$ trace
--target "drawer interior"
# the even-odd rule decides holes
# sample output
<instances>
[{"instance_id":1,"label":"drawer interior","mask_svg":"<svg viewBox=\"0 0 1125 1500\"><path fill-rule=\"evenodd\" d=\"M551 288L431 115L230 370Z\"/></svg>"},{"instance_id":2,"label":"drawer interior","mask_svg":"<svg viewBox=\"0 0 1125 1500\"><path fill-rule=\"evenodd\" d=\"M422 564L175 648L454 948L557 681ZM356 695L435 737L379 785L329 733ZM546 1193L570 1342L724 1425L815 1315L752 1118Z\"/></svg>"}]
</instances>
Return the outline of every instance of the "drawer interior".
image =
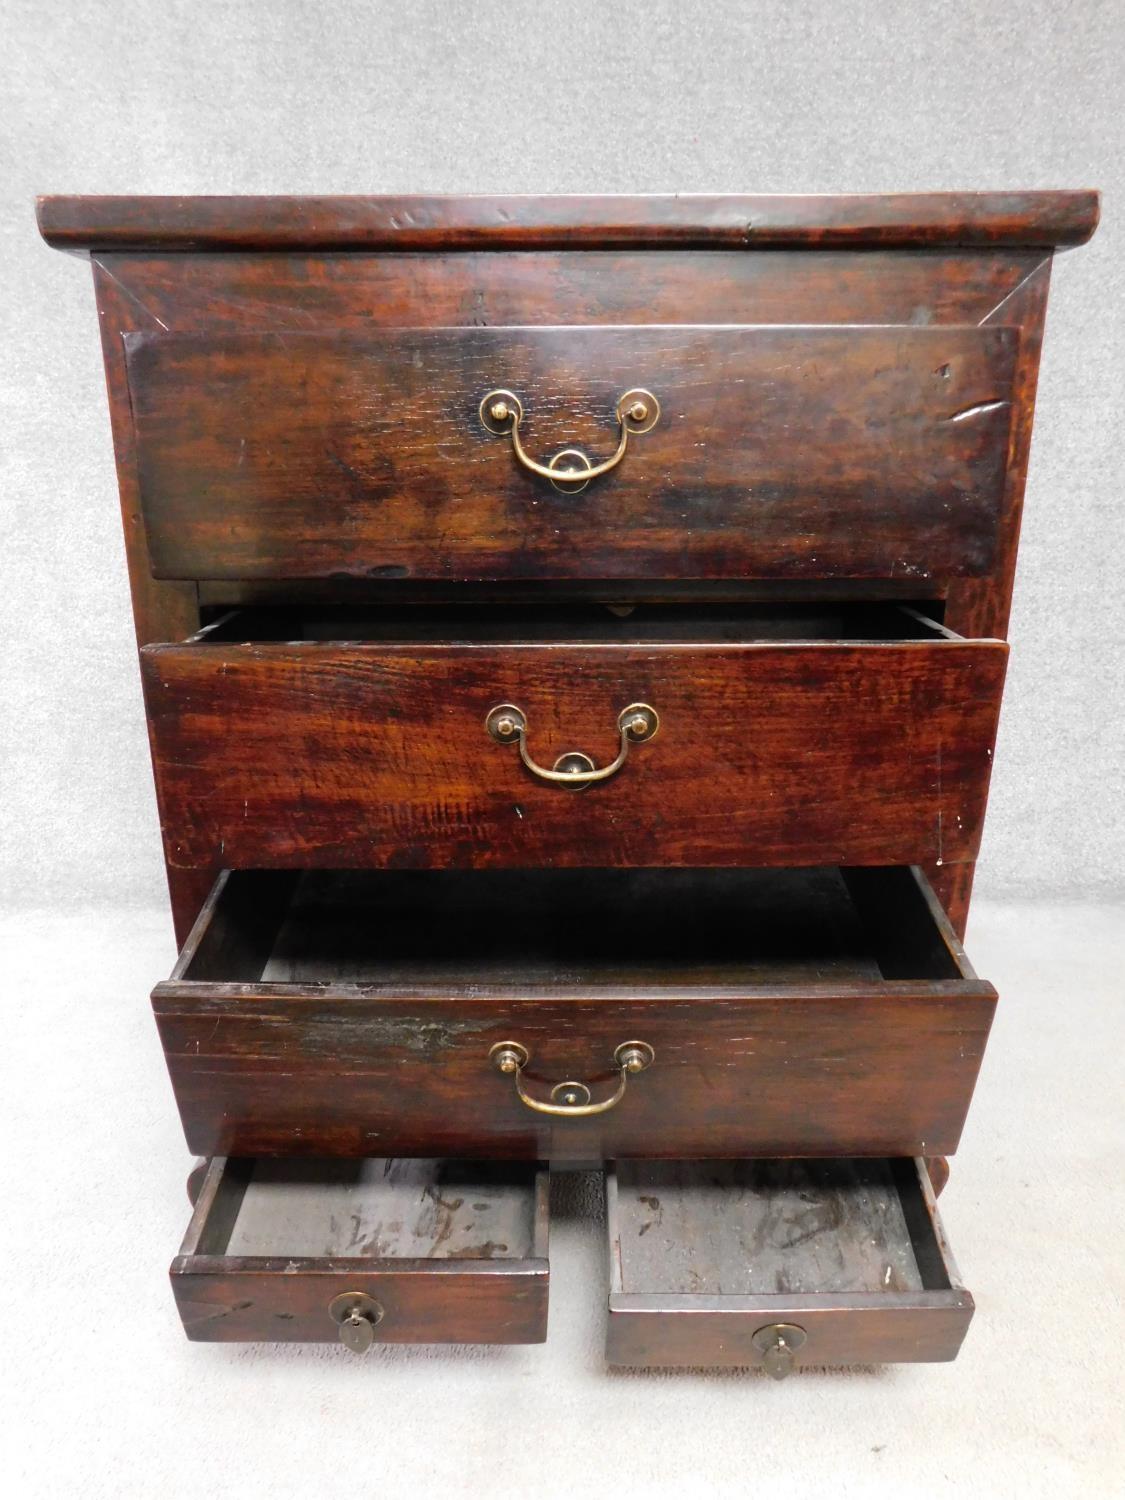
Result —
<instances>
[{"instance_id":1,"label":"drawer interior","mask_svg":"<svg viewBox=\"0 0 1125 1500\"><path fill-rule=\"evenodd\" d=\"M222 878L172 975L175 981L456 987L549 985L676 987L686 985L739 985L968 980L976 977L922 876L911 868L815 868L796 869L441 871L235 871Z\"/></svg>"},{"instance_id":2,"label":"drawer interior","mask_svg":"<svg viewBox=\"0 0 1125 1500\"><path fill-rule=\"evenodd\" d=\"M230 1160L225 1175L227 1203L209 1214L195 1251L236 1257L369 1258L376 1260L526 1260L539 1255L534 1168L515 1164L418 1159L312 1159L262 1158Z\"/></svg>"},{"instance_id":3,"label":"drawer interior","mask_svg":"<svg viewBox=\"0 0 1125 1500\"><path fill-rule=\"evenodd\" d=\"M918 1176L910 1159L837 1159L709 1162L621 1161L616 1166L612 1260L617 1292L664 1295L753 1296L900 1292L949 1289L950 1280L922 1202Z\"/></svg>"},{"instance_id":4,"label":"drawer interior","mask_svg":"<svg viewBox=\"0 0 1125 1500\"><path fill-rule=\"evenodd\" d=\"M735 645L761 642L960 640L923 609L899 602L684 605L647 603L619 607L591 602L566 605L399 606L381 609L307 606L302 608L252 607L224 611L193 639L197 644L246 643L260 641L462 645L571 644L595 646L666 645Z\"/></svg>"},{"instance_id":5,"label":"drawer interior","mask_svg":"<svg viewBox=\"0 0 1125 1500\"><path fill-rule=\"evenodd\" d=\"M357 1352L375 1342L539 1342L546 1336L548 1286L549 1174L535 1164L409 1159L287 1159L214 1157L209 1163L185 1239L171 1269L173 1290L188 1336L200 1340L340 1341Z\"/></svg>"},{"instance_id":6,"label":"drawer interior","mask_svg":"<svg viewBox=\"0 0 1125 1500\"><path fill-rule=\"evenodd\" d=\"M254 1162L224 1253L233 1256L370 1256L377 1259L530 1259L537 1253L533 1173L502 1165L421 1159L299 1160L262 1158Z\"/></svg>"}]
</instances>

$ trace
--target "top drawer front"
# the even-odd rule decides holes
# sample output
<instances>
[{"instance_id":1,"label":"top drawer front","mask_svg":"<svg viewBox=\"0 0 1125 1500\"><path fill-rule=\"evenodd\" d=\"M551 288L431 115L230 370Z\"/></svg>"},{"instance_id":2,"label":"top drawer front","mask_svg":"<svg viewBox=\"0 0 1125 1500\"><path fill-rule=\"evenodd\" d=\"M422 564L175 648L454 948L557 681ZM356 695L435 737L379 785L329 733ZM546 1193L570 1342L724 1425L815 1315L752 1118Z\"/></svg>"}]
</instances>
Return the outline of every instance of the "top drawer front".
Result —
<instances>
[{"instance_id":1,"label":"top drawer front","mask_svg":"<svg viewBox=\"0 0 1125 1500\"><path fill-rule=\"evenodd\" d=\"M369 334L126 335L142 505L155 575L162 578L255 579L349 577L434 579L877 578L981 574L991 566L1005 476L1018 329L1004 327L759 327L410 328ZM598 464L617 446L616 402L630 388L647 388L661 404L657 426L631 438L621 463L580 492L562 493L516 461L510 437L488 432L480 420L481 399L498 386L514 392L523 404L522 443L537 462L576 446Z\"/></svg>"}]
</instances>

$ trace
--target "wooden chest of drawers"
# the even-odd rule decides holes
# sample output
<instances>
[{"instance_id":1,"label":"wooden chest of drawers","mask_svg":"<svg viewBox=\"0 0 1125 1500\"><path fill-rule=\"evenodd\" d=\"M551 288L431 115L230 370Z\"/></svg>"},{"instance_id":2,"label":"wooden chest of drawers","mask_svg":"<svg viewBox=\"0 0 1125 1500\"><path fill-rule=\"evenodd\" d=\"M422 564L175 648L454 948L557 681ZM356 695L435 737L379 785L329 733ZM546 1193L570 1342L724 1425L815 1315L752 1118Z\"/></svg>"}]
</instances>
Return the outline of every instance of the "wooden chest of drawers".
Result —
<instances>
[{"instance_id":1,"label":"wooden chest of drawers","mask_svg":"<svg viewBox=\"0 0 1125 1500\"><path fill-rule=\"evenodd\" d=\"M39 223L48 242L93 258L146 704L180 961L152 1000L189 1147L205 1159L191 1178L195 1212L171 1278L188 1336L201 1339L520 1342L547 1336L549 1168L604 1171L609 1256L608 1359L617 1364L794 1366L953 1358L972 1314L933 1206L962 1131L997 999L961 947L985 808L1007 654L1006 633L1051 256L1094 232L1098 199L1087 192L858 198L414 199L42 199Z\"/></svg>"}]
</instances>

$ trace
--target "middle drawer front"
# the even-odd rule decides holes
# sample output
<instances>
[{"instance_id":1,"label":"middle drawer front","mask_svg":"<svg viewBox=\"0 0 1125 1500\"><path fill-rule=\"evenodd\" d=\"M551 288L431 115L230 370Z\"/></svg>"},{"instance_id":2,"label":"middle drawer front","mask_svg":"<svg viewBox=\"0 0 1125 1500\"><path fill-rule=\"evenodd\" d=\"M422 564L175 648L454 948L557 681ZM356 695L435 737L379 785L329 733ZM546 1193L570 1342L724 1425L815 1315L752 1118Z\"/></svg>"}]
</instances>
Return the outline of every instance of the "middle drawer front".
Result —
<instances>
[{"instance_id":1,"label":"middle drawer front","mask_svg":"<svg viewBox=\"0 0 1125 1500\"><path fill-rule=\"evenodd\" d=\"M284 872L238 872L220 877L171 980L153 992L157 1019L189 1146L198 1154L440 1155L580 1162L631 1156L756 1156L949 1153L956 1148L991 1023L996 991L977 979L922 875L910 869L793 871L407 872L290 875Z\"/></svg>"},{"instance_id":2,"label":"middle drawer front","mask_svg":"<svg viewBox=\"0 0 1125 1500\"><path fill-rule=\"evenodd\" d=\"M964 641L898 608L858 615L733 612L703 619L656 614L618 622L603 610L594 623L518 622L432 620L438 643L409 636L417 624L367 623L375 639L257 640L238 622L192 643L145 647L142 656L156 778L170 861L179 866L282 867L474 867L955 863L975 857L981 832L1007 649L1001 641ZM579 791L556 774L608 770L617 771Z\"/></svg>"}]
</instances>

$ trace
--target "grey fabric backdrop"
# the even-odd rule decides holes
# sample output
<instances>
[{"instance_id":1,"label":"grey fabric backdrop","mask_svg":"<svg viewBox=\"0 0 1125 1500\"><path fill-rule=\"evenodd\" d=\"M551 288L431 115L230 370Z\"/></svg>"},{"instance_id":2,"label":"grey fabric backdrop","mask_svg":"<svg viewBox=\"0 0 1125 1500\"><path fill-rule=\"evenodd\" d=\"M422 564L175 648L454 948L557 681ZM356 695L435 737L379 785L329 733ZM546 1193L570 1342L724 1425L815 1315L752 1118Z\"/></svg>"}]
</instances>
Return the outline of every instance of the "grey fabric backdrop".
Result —
<instances>
[{"instance_id":1,"label":"grey fabric backdrop","mask_svg":"<svg viewBox=\"0 0 1125 1500\"><path fill-rule=\"evenodd\" d=\"M0 0L6 81L0 114L4 257L0 339L2 424L0 897L19 903L159 900L163 888L89 269L39 243L31 214L34 192L815 191L1101 186L1108 198L1094 243L1056 261L1012 634L1014 649L978 889L997 895L1125 893L1123 604L1118 578L1125 539L1122 498L1123 252L1119 199L1125 150L1125 7L1117 0L767 3L565 0L521 4L282 0L223 3Z\"/></svg>"}]
</instances>

